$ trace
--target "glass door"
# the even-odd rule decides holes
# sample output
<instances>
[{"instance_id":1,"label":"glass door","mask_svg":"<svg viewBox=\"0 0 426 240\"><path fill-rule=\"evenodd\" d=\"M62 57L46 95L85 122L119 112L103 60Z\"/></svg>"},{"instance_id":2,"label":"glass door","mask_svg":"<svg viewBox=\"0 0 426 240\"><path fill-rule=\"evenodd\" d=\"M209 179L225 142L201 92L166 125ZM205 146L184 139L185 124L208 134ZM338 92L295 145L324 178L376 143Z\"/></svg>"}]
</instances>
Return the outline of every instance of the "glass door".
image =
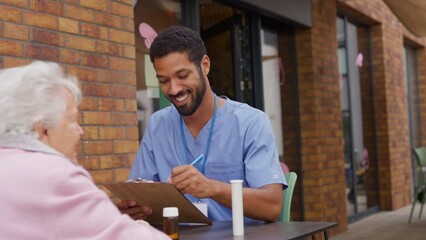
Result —
<instances>
[{"instance_id":1,"label":"glass door","mask_svg":"<svg viewBox=\"0 0 426 240\"><path fill-rule=\"evenodd\" d=\"M422 123L420 103L420 99L419 80L418 76L417 55L417 51L415 47L408 45L404 46L404 59L405 73L406 93L408 105L409 132L410 134L410 150L422 146ZM417 163L414 158L413 154L411 154L412 168L413 184L415 181L415 170Z\"/></svg>"},{"instance_id":2,"label":"glass door","mask_svg":"<svg viewBox=\"0 0 426 240\"><path fill-rule=\"evenodd\" d=\"M365 173L368 168L368 151L364 146L363 114L361 101L360 72L358 68L360 67L360 57L358 49L358 44L357 27L353 24L346 21L338 17L337 24L339 46L338 53L340 80L340 94L342 117L342 124L344 136L344 148L345 168L346 182L347 204L347 215L350 217L367 210L367 197L365 183Z\"/></svg>"},{"instance_id":3,"label":"glass door","mask_svg":"<svg viewBox=\"0 0 426 240\"><path fill-rule=\"evenodd\" d=\"M248 21L245 13L225 5L211 1L204 1L199 5L200 17L200 32L206 46L208 55L210 58L212 66L209 75L210 83L214 92L219 95L224 95L233 100L247 103L253 106L254 100L251 68L251 60L249 30Z\"/></svg>"},{"instance_id":4,"label":"glass door","mask_svg":"<svg viewBox=\"0 0 426 240\"><path fill-rule=\"evenodd\" d=\"M213 90L219 95L225 95L231 99L248 104L264 111L269 116L273 129L280 160L284 171L289 169L300 174L300 135L297 87L297 79L294 32L294 28L280 21L263 16L255 12L246 10L231 3L227 5L214 1L204 0L199 2L199 22L200 32L206 46L212 65L209 75L209 79ZM295 191L292 210L292 217L299 220L303 219L302 185L297 185Z\"/></svg>"},{"instance_id":5,"label":"glass door","mask_svg":"<svg viewBox=\"0 0 426 240\"><path fill-rule=\"evenodd\" d=\"M280 160L283 160L284 151L283 140L282 114L281 103L281 87L284 83L285 80L283 64L279 54L278 41L278 33L274 30L262 28L261 31L261 42L262 64L262 72L264 104L264 110L268 115L271 121L271 124L274 131L276 144Z\"/></svg>"}]
</instances>

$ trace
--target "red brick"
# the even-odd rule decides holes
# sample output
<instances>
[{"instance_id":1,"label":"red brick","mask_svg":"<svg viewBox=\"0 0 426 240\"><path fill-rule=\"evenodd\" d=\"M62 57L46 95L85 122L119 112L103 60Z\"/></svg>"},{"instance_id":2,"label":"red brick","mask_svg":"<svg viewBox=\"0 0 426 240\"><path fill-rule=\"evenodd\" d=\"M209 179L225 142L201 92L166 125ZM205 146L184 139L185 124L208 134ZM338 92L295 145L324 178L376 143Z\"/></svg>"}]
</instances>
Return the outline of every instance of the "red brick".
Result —
<instances>
[{"instance_id":1,"label":"red brick","mask_svg":"<svg viewBox=\"0 0 426 240\"><path fill-rule=\"evenodd\" d=\"M99 138L103 140L126 139L126 129L123 127L100 127L99 130Z\"/></svg>"},{"instance_id":2,"label":"red brick","mask_svg":"<svg viewBox=\"0 0 426 240\"><path fill-rule=\"evenodd\" d=\"M86 21L87 22L93 22L94 20L94 14L93 10L84 8L82 7L70 5L66 5L65 8L65 16L73 19Z\"/></svg>"},{"instance_id":3,"label":"red brick","mask_svg":"<svg viewBox=\"0 0 426 240\"><path fill-rule=\"evenodd\" d=\"M56 15L62 15L63 13L63 5L61 2L49 0L31 0L30 3L30 8L35 11L48 13Z\"/></svg>"},{"instance_id":4,"label":"red brick","mask_svg":"<svg viewBox=\"0 0 426 240\"><path fill-rule=\"evenodd\" d=\"M19 42L11 40L4 40L0 39L0 55L7 55L18 56L22 56L23 50L22 44Z\"/></svg>"},{"instance_id":5,"label":"red brick","mask_svg":"<svg viewBox=\"0 0 426 240\"><path fill-rule=\"evenodd\" d=\"M27 7L28 5L28 0L1 0L1 3L6 4L12 5L20 7Z\"/></svg>"},{"instance_id":6,"label":"red brick","mask_svg":"<svg viewBox=\"0 0 426 240\"><path fill-rule=\"evenodd\" d=\"M98 101L99 106L99 110L104 111L123 111L124 109L124 100L122 99L104 98L99 98Z\"/></svg>"},{"instance_id":7,"label":"red brick","mask_svg":"<svg viewBox=\"0 0 426 240\"><path fill-rule=\"evenodd\" d=\"M112 113L112 121L111 121L113 125L128 126L136 126L138 121L136 113Z\"/></svg>"},{"instance_id":8,"label":"red brick","mask_svg":"<svg viewBox=\"0 0 426 240\"><path fill-rule=\"evenodd\" d=\"M113 146L111 141L85 141L83 142L84 148L84 153L89 155L94 154L111 154L112 152L112 146Z\"/></svg>"},{"instance_id":9,"label":"red brick","mask_svg":"<svg viewBox=\"0 0 426 240\"><path fill-rule=\"evenodd\" d=\"M129 168L123 168L121 169L115 169L114 172L114 181L124 181L128 180L128 178L130 170Z\"/></svg>"},{"instance_id":10,"label":"red brick","mask_svg":"<svg viewBox=\"0 0 426 240\"><path fill-rule=\"evenodd\" d=\"M109 38L112 42L116 42L121 43L134 45L135 41L135 37L133 32L124 31L120 30L113 29L109 29Z\"/></svg>"},{"instance_id":11,"label":"red brick","mask_svg":"<svg viewBox=\"0 0 426 240\"><path fill-rule=\"evenodd\" d=\"M110 125L112 117L111 118L111 113L105 112L94 112L84 111L82 114L83 120L83 124L90 125L90 124L99 125Z\"/></svg>"},{"instance_id":12,"label":"red brick","mask_svg":"<svg viewBox=\"0 0 426 240\"><path fill-rule=\"evenodd\" d=\"M37 59L46 60L57 62L59 61L59 50L58 48L50 47L43 45L29 44L26 48L26 54L25 52L26 57Z\"/></svg>"},{"instance_id":13,"label":"red brick","mask_svg":"<svg viewBox=\"0 0 426 240\"><path fill-rule=\"evenodd\" d=\"M87 53L83 53L82 56L82 61L83 65L92 67L101 68L107 68L108 66L108 58L105 56L100 55L96 54Z\"/></svg>"},{"instance_id":14,"label":"red brick","mask_svg":"<svg viewBox=\"0 0 426 240\"><path fill-rule=\"evenodd\" d=\"M30 32L30 39L32 42L39 43L48 44L46 45L63 46L64 44L64 36L58 32L54 32L40 29L36 29L32 28Z\"/></svg>"},{"instance_id":15,"label":"red brick","mask_svg":"<svg viewBox=\"0 0 426 240\"><path fill-rule=\"evenodd\" d=\"M81 59L80 52L76 50L66 49L61 48L60 51L60 61L63 63L73 64L78 65L81 63Z\"/></svg>"},{"instance_id":16,"label":"red brick","mask_svg":"<svg viewBox=\"0 0 426 240\"><path fill-rule=\"evenodd\" d=\"M117 1L125 4L130 5L131 5L131 7L134 1L132 0L119 0Z\"/></svg>"},{"instance_id":17,"label":"red brick","mask_svg":"<svg viewBox=\"0 0 426 240\"><path fill-rule=\"evenodd\" d=\"M9 38L26 41L28 40L28 27L24 25L17 24L5 22L4 25L4 31L3 36L7 38Z\"/></svg>"},{"instance_id":18,"label":"red brick","mask_svg":"<svg viewBox=\"0 0 426 240\"><path fill-rule=\"evenodd\" d=\"M69 36L66 36L65 46L69 48L94 52L95 51L96 41L96 40L89 38L67 35Z\"/></svg>"},{"instance_id":19,"label":"red brick","mask_svg":"<svg viewBox=\"0 0 426 240\"><path fill-rule=\"evenodd\" d=\"M16 23L21 22L21 10L16 8L0 5L0 12L1 12L0 16L0 20L5 21L15 22Z\"/></svg>"},{"instance_id":20,"label":"red brick","mask_svg":"<svg viewBox=\"0 0 426 240\"><path fill-rule=\"evenodd\" d=\"M136 98L136 90L133 86L119 85L114 85L112 86L111 87L111 95L112 97L125 98L129 98L133 99Z\"/></svg>"},{"instance_id":21,"label":"red brick","mask_svg":"<svg viewBox=\"0 0 426 240\"><path fill-rule=\"evenodd\" d=\"M93 179L93 180L96 184L100 184L104 183L113 182L114 178L114 174L113 170L102 170L98 171L91 171L90 173Z\"/></svg>"},{"instance_id":22,"label":"red brick","mask_svg":"<svg viewBox=\"0 0 426 240\"><path fill-rule=\"evenodd\" d=\"M80 0L80 5L86 7L91 8L96 10L105 11L106 11L108 6L107 4L107 0Z\"/></svg>"},{"instance_id":23,"label":"red brick","mask_svg":"<svg viewBox=\"0 0 426 240\"><path fill-rule=\"evenodd\" d=\"M133 18L126 17L122 17L121 20L121 26L120 28L127 31L132 32L136 31L135 30L135 24Z\"/></svg>"},{"instance_id":24,"label":"red brick","mask_svg":"<svg viewBox=\"0 0 426 240\"><path fill-rule=\"evenodd\" d=\"M77 76L78 79L82 81L95 81L97 77L96 74L96 70L82 67L72 66L67 66L66 69L67 73Z\"/></svg>"},{"instance_id":25,"label":"red brick","mask_svg":"<svg viewBox=\"0 0 426 240\"><path fill-rule=\"evenodd\" d=\"M139 128L137 127L130 127L128 128L127 129L127 138L131 140L139 140Z\"/></svg>"},{"instance_id":26,"label":"red brick","mask_svg":"<svg viewBox=\"0 0 426 240\"><path fill-rule=\"evenodd\" d=\"M137 104L135 99L125 99L125 111L134 112L138 111L137 110Z\"/></svg>"},{"instance_id":27,"label":"red brick","mask_svg":"<svg viewBox=\"0 0 426 240\"><path fill-rule=\"evenodd\" d=\"M82 83L81 86L82 92L84 96L91 96L106 97L110 96L110 86L106 85L95 84L91 83Z\"/></svg>"},{"instance_id":28,"label":"red brick","mask_svg":"<svg viewBox=\"0 0 426 240\"><path fill-rule=\"evenodd\" d=\"M81 35L91 37L93 38L108 39L108 30L107 28L98 26L98 25L86 23L82 22L81 24L80 22L80 31Z\"/></svg>"},{"instance_id":29,"label":"red brick","mask_svg":"<svg viewBox=\"0 0 426 240\"><path fill-rule=\"evenodd\" d=\"M85 156L79 156L78 159L78 163L84 167L85 169L90 170L95 170L100 168L99 157L97 156L89 156L91 157Z\"/></svg>"},{"instance_id":30,"label":"red brick","mask_svg":"<svg viewBox=\"0 0 426 240\"><path fill-rule=\"evenodd\" d=\"M97 99L98 98L94 97L85 96L82 100L79 106L79 109L82 110L97 110L98 108Z\"/></svg>"},{"instance_id":31,"label":"red brick","mask_svg":"<svg viewBox=\"0 0 426 240\"><path fill-rule=\"evenodd\" d=\"M118 83L123 79L124 79L125 74L124 73L120 71L116 71L107 69L99 69L98 72L98 80L99 82L114 83Z\"/></svg>"},{"instance_id":32,"label":"red brick","mask_svg":"<svg viewBox=\"0 0 426 240\"><path fill-rule=\"evenodd\" d=\"M97 140L99 139L98 128L99 127L93 126L82 126L83 130L84 130L84 134L82 140Z\"/></svg>"},{"instance_id":33,"label":"red brick","mask_svg":"<svg viewBox=\"0 0 426 240\"><path fill-rule=\"evenodd\" d=\"M123 4L116 2L109 1L110 6L109 8L111 13L115 15L119 15L121 16L133 18L133 8L131 5Z\"/></svg>"},{"instance_id":34,"label":"red brick","mask_svg":"<svg viewBox=\"0 0 426 240\"><path fill-rule=\"evenodd\" d=\"M118 16L111 15L106 13L98 12L96 12L95 15L95 23L105 26L110 27L116 28L120 28L120 17Z\"/></svg>"},{"instance_id":35,"label":"red brick","mask_svg":"<svg viewBox=\"0 0 426 240\"><path fill-rule=\"evenodd\" d=\"M136 58L136 51L134 46L124 45L122 47L123 57L134 59Z\"/></svg>"},{"instance_id":36,"label":"red brick","mask_svg":"<svg viewBox=\"0 0 426 240\"><path fill-rule=\"evenodd\" d=\"M120 70L132 72L135 72L136 67L135 62L134 60L121 58L110 57L110 68L116 70Z\"/></svg>"},{"instance_id":37,"label":"red brick","mask_svg":"<svg viewBox=\"0 0 426 240\"><path fill-rule=\"evenodd\" d=\"M69 3L76 5L78 4L79 0L62 0L62 2Z\"/></svg>"},{"instance_id":38,"label":"red brick","mask_svg":"<svg viewBox=\"0 0 426 240\"><path fill-rule=\"evenodd\" d=\"M138 140L129 140L127 141L114 141L113 145L114 147L114 152L117 153L133 153L137 152L139 145L139 144Z\"/></svg>"},{"instance_id":39,"label":"red brick","mask_svg":"<svg viewBox=\"0 0 426 240\"><path fill-rule=\"evenodd\" d=\"M79 32L79 24L77 20L74 20L66 18L60 17L59 20L59 30L65 32L69 33L78 34Z\"/></svg>"},{"instance_id":40,"label":"red brick","mask_svg":"<svg viewBox=\"0 0 426 240\"><path fill-rule=\"evenodd\" d=\"M57 30L58 28L58 18L54 16L48 14L33 12L28 11L24 11L23 14L23 22L26 24L33 26L50 29L53 30Z\"/></svg>"},{"instance_id":41,"label":"red brick","mask_svg":"<svg viewBox=\"0 0 426 240\"><path fill-rule=\"evenodd\" d=\"M107 41L103 41L99 40L96 45L96 52L98 52L104 54L116 56L120 56L120 45L116 43L112 43Z\"/></svg>"},{"instance_id":42,"label":"red brick","mask_svg":"<svg viewBox=\"0 0 426 240\"><path fill-rule=\"evenodd\" d=\"M9 57L3 56L2 59L3 63L3 67L6 68L20 66L25 65L29 63L30 63L30 61L29 59L17 58L13 57ZM0 47L1 45L1 39L0 41ZM1 46L0 48L1 50Z\"/></svg>"},{"instance_id":43,"label":"red brick","mask_svg":"<svg viewBox=\"0 0 426 240\"><path fill-rule=\"evenodd\" d=\"M134 86L136 86L136 81L137 81L136 77L136 73L134 72L126 72L124 77L121 82L124 84L128 84Z\"/></svg>"},{"instance_id":44,"label":"red brick","mask_svg":"<svg viewBox=\"0 0 426 240\"><path fill-rule=\"evenodd\" d=\"M126 155L114 155L112 156L101 156L100 159L100 169L110 169L127 167L128 165L128 156Z\"/></svg>"}]
</instances>

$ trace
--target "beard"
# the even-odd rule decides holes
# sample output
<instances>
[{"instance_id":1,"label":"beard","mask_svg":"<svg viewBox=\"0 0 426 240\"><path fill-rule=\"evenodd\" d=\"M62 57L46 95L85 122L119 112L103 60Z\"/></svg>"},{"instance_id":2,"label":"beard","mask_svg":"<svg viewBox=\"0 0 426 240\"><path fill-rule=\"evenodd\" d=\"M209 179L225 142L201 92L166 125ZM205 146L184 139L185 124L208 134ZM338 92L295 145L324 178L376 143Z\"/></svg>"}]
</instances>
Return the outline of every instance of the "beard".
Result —
<instances>
[{"instance_id":1,"label":"beard","mask_svg":"<svg viewBox=\"0 0 426 240\"><path fill-rule=\"evenodd\" d=\"M172 100L171 102L172 97L173 97L185 94L184 92L179 92L177 95L173 96L168 95L168 99L175 107L182 116L189 116L191 115L197 110L201 103L204 97L206 90L206 84L205 79L201 72L201 70L199 70L200 84L195 90L195 94L194 92L189 92L189 96L187 96L192 98L192 99L191 103L187 105L183 106L177 106Z\"/></svg>"}]
</instances>

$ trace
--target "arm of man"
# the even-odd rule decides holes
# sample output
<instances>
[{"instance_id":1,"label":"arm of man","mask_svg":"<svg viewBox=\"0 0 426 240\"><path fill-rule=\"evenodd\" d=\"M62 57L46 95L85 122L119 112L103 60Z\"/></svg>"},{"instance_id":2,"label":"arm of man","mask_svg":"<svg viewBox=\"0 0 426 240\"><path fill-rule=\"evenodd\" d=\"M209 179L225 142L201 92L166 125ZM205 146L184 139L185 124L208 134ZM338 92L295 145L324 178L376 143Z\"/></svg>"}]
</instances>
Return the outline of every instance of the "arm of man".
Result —
<instances>
[{"instance_id":1,"label":"arm of man","mask_svg":"<svg viewBox=\"0 0 426 240\"><path fill-rule=\"evenodd\" d=\"M231 208L232 204L232 200L231 185L223 182L207 178L191 165L184 165L173 168L171 182L184 194L188 193L198 198L210 198L227 207ZM271 222L276 221L281 211L282 205L282 184L270 184L257 188L243 188L244 216L251 218Z\"/></svg>"}]
</instances>

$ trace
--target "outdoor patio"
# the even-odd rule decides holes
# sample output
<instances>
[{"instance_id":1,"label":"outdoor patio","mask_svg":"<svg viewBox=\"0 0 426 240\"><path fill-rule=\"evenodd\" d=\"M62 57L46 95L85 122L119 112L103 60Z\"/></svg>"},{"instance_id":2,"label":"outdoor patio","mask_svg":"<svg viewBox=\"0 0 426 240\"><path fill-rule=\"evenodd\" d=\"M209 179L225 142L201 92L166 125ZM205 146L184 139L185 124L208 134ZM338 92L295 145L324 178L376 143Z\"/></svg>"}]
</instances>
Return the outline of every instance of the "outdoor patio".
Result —
<instances>
[{"instance_id":1,"label":"outdoor patio","mask_svg":"<svg viewBox=\"0 0 426 240\"><path fill-rule=\"evenodd\" d=\"M425 239L426 233L426 206L423 210L422 218L418 220L418 214L420 210L420 204L416 204L411 224L408 224L408 219L411 207L411 205L407 206L395 211L383 212L378 213L351 224L348 227L348 231L333 237L330 239L336 240L369 239L379 240L404 239L416 240Z\"/></svg>"}]
</instances>

